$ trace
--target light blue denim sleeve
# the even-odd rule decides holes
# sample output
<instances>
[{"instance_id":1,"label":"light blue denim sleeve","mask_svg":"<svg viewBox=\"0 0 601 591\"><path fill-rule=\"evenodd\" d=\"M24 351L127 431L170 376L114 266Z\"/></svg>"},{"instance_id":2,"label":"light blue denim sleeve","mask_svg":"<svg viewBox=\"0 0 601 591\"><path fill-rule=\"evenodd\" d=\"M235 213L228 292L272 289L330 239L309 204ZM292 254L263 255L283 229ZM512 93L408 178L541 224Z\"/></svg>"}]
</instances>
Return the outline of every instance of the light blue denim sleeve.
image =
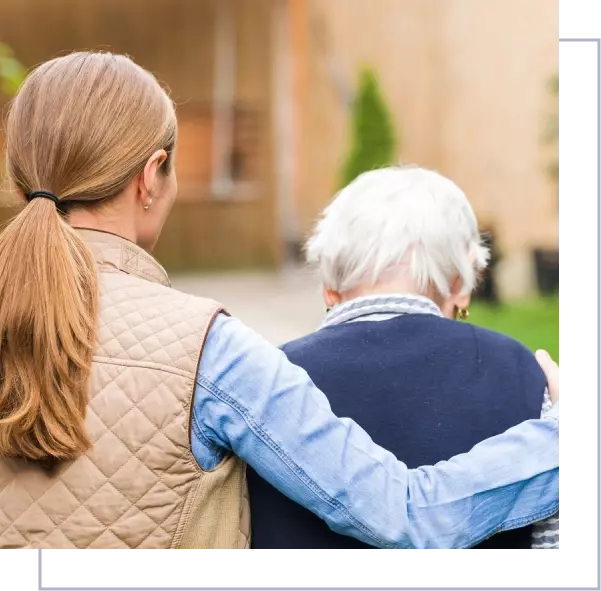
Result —
<instances>
[{"instance_id":1,"label":"light blue denim sleeve","mask_svg":"<svg viewBox=\"0 0 601 591\"><path fill-rule=\"evenodd\" d=\"M336 418L325 396L311 381L305 371L291 364L283 353L235 318L219 316L210 330L199 368L193 412L192 446L195 457L203 468L211 469L230 451L247 461L259 474L282 492L326 521L332 530L382 548L467 548L499 531L519 527L552 515L558 510L559 465L558 450L558 406L553 408L548 419L528 421L478 445L469 452L436 465L410 470L390 453L373 443L367 433L351 420Z\"/></svg>"},{"instance_id":2,"label":"light blue denim sleeve","mask_svg":"<svg viewBox=\"0 0 601 591\"><path fill-rule=\"evenodd\" d=\"M548 519L537 522L533 525L532 538L532 549L559 549L559 512ZM542 417L552 409L552 402L547 388L544 393L544 399L541 413Z\"/></svg>"}]
</instances>

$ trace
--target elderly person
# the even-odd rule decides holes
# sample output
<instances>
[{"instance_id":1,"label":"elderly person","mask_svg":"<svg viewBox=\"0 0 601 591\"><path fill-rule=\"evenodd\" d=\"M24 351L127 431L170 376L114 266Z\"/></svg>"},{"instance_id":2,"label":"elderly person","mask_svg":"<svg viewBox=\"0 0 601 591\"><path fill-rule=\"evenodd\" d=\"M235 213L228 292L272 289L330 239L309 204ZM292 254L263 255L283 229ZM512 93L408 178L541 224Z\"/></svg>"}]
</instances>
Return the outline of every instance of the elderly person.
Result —
<instances>
[{"instance_id":1,"label":"elderly person","mask_svg":"<svg viewBox=\"0 0 601 591\"><path fill-rule=\"evenodd\" d=\"M480 239L475 215L464 193L451 181L434 172L417 168L394 167L365 173L340 192L324 213L307 245L308 260L318 267L323 285L323 295L328 312L321 330L283 346L289 360L305 369L317 386L327 393L334 413L355 420L380 444L405 460L411 468L435 463L470 450L476 444L525 420L541 416L541 407L548 403L545 377L533 355L519 343L502 335L458 321L467 318L471 294L490 255ZM369 546L332 532L308 511L293 503L252 472L249 476L254 548L360 548ZM521 548L557 546L559 521L555 518L536 531L530 526L492 536L475 548Z\"/></svg>"}]
</instances>

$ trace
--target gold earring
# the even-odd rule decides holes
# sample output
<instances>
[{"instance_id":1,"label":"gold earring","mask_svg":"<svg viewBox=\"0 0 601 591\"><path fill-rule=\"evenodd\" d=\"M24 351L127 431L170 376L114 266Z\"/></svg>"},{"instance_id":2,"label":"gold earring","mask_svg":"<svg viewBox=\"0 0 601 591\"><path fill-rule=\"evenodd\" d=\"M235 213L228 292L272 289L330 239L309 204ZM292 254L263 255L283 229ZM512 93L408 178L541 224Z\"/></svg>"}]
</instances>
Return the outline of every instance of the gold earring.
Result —
<instances>
[{"instance_id":1,"label":"gold earring","mask_svg":"<svg viewBox=\"0 0 601 591\"><path fill-rule=\"evenodd\" d=\"M461 320L465 320L469 318L470 314L469 310L462 308L458 308L458 316Z\"/></svg>"},{"instance_id":2,"label":"gold earring","mask_svg":"<svg viewBox=\"0 0 601 591\"><path fill-rule=\"evenodd\" d=\"M152 204L152 199L151 197L148 203L149 204L144 205L143 208L144 210L148 210Z\"/></svg>"}]
</instances>

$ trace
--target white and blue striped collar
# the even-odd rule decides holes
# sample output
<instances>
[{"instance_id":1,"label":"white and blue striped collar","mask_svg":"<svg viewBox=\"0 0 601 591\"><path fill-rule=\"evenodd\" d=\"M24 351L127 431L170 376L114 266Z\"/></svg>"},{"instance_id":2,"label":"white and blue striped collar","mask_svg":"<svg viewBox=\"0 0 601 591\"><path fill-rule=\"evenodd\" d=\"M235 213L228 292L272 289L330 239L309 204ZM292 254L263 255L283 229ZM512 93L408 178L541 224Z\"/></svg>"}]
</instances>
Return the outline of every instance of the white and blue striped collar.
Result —
<instances>
[{"instance_id":1,"label":"white and blue striped collar","mask_svg":"<svg viewBox=\"0 0 601 591\"><path fill-rule=\"evenodd\" d=\"M442 312L436 304L427 297L409 294L382 294L359 297L336 306L327 313L321 328L356 321L376 321L387 320L403 314L427 314L442 316Z\"/></svg>"}]
</instances>

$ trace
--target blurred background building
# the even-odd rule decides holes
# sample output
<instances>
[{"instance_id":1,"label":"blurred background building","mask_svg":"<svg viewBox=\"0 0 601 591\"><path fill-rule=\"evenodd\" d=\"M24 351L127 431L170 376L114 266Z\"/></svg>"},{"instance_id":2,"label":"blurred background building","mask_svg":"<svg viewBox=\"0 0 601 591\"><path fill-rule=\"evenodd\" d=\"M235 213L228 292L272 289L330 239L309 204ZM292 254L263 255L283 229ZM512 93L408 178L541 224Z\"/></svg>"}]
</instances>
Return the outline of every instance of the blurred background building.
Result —
<instances>
[{"instance_id":1,"label":"blurred background building","mask_svg":"<svg viewBox=\"0 0 601 591\"><path fill-rule=\"evenodd\" d=\"M481 227L492 231L503 258L498 270L498 283L503 297L524 297L536 288L536 250L554 250L558 243L558 193L548 166L553 153L544 140L554 99L548 87L558 67L558 12L556 3L545 0L446 0L311 0L301 3L306 10L291 13L298 76L295 163L294 202L301 233L307 230L332 190L348 140L349 111L358 79L358 70L364 63L375 68L396 128L398 155L402 161L439 170L463 188L475 208Z\"/></svg>"},{"instance_id":2,"label":"blurred background building","mask_svg":"<svg viewBox=\"0 0 601 591\"><path fill-rule=\"evenodd\" d=\"M558 6L547 0L109 0L1 0L0 5L0 40L26 68L76 49L108 49L129 54L168 86L178 106L180 135L177 159L180 196L158 246L157 257L169 270L219 270L237 268L279 268L298 251L316 216L339 187L345 159L352 149L353 110L359 101L361 72L371 72L393 129L393 160L436 169L462 186L475 207L482 228L492 232L500 262L495 270L496 289L503 300L519 299L558 289L557 123ZM0 220L14 213L7 204L0 208Z\"/></svg>"}]
</instances>

